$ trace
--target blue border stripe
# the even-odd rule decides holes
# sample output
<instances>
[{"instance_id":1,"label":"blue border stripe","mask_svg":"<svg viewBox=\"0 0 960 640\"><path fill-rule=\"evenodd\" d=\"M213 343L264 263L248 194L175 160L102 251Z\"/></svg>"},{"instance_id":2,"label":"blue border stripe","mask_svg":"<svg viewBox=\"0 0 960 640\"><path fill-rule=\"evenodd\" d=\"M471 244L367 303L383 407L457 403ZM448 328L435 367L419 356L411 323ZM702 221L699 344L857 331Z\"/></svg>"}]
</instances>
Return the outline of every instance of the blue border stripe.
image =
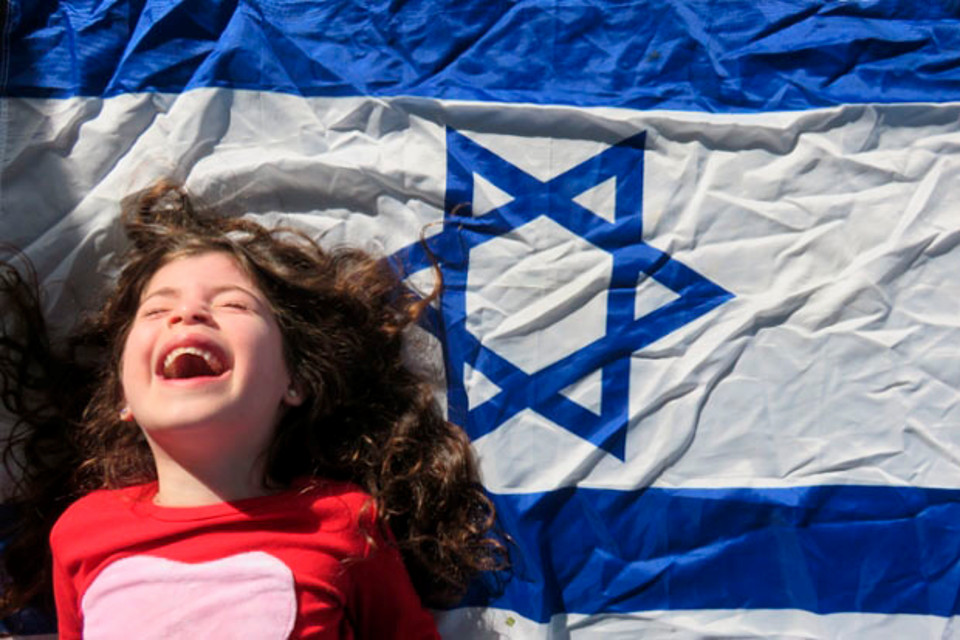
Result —
<instances>
[{"instance_id":1,"label":"blue border stripe","mask_svg":"<svg viewBox=\"0 0 960 640\"><path fill-rule=\"evenodd\" d=\"M515 540L513 575L498 594L478 586L464 604L504 607L541 623L560 613L618 613L648 610L794 608L824 614L843 612L899 613L950 616L960 613L960 490L862 486L822 486L809 488L684 490L648 489L629 492L569 488L548 493L494 496L504 527Z\"/></svg>"},{"instance_id":2,"label":"blue border stripe","mask_svg":"<svg viewBox=\"0 0 960 640\"><path fill-rule=\"evenodd\" d=\"M423 96L431 98L735 112L806 109L847 103L960 101L960 0L722 0L449 0L368 1L122 0L10 0L9 78L0 95L41 97L108 96L133 92L180 92L199 87L225 87L318 96Z\"/></svg>"}]
</instances>

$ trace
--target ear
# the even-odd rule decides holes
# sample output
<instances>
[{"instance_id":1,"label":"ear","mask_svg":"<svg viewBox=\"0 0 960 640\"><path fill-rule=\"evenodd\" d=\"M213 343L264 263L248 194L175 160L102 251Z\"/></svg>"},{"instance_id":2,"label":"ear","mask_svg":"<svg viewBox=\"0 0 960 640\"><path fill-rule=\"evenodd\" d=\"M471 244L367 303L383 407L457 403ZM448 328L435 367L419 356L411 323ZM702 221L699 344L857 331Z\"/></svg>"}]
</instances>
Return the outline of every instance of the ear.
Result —
<instances>
[{"instance_id":1,"label":"ear","mask_svg":"<svg viewBox=\"0 0 960 640\"><path fill-rule=\"evenodd\" d=\"M300 386L296 382L291 382L283 396L283 402L290 407L302 405L304 399L304 395Z\"/></svg>"}]
</instances>

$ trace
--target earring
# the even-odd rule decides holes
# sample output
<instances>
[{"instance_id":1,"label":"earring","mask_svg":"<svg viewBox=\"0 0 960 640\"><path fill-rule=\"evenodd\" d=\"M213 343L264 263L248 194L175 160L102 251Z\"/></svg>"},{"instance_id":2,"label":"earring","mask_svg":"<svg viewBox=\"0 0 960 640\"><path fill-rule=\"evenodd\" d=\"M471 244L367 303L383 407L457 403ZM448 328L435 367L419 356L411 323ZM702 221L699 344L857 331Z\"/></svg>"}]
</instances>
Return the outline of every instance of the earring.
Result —
<instances>
[{"instance_id":1,"label":"earring","mask_svg":"<svg viewBox=\"0 0 960 640\"><path fill-rule=\"evenodd\" d=\"M286 391L284 397L284 404L291 407L298 406L303 402L300 391L293 385L290 385Z\"/></svg>"},{"instance_id":2,"label":"earring","mask_svg":"<svg viewBox=\"0 0 960 640\"><path fill-rule=\"evenodd\" d=\"M121 421L126 422L133 422L133 416L132 411L127 405L120 410L119 415Z\"/></svg>"}]
</instances>

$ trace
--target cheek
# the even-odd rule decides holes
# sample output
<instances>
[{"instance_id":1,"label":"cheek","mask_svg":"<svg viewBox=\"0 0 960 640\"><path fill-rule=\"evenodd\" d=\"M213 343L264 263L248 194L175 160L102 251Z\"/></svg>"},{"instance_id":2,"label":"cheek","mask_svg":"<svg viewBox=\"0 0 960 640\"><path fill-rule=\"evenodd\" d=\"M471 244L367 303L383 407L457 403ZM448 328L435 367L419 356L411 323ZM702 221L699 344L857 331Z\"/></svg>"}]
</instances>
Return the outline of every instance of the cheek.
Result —
<instances>
[{"instance_id":1,"label":"cheek","mask_svg":"<svg viewBox=\"0 0 960 640\"><path fill-rule=\"evenodd\" d=\"M284 389L289 385L290 379L284 355L282 339L279 330L274 326L266 329L256 342L256 346L253 350L255 355L252 365L257 376L275 382Z\"/></svg>"},{"instance_id":2,"label":"cheek","mask_svg":"<svg viewBox=\"0 0 960 640\"><path fill-rule=\"evenodd\" d=\"M125 394L129 387L149 373L149 352L148 344L150 340L134 327L128 334L120 357L120 378Z\"/></svg>"}]
</instances>

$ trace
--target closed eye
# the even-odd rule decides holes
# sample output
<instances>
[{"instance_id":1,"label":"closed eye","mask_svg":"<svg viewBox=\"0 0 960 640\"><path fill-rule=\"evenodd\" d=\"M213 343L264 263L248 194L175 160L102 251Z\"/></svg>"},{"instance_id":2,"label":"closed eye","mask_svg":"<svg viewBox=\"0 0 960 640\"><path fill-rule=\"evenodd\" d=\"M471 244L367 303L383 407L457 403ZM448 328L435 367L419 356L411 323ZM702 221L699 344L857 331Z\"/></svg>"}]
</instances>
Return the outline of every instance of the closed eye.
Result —
<instances>
[{"instance_id":1,"label":"closed eye","mask_svg":"<svg viewBox=\"0 0 960 640\"><path fill-rule=\"evenodd\" d=\"M241 310L246 311L250 309L250 305L244 302L236 301L226 301L219 304L220 308L225 308L237 310Z\"/></svg>"},{"instance_id":2,"label":"closed eye","mask_svg":"<svg viewBox=\"0 0 960 640\"><path fill-rule=\"evenodd\" d=\"M167 312L166 308L155 307L157 308L149 308L141 311L140 316L144 318L149 318L159 316Z\"/></svg>"}]
</instances>

